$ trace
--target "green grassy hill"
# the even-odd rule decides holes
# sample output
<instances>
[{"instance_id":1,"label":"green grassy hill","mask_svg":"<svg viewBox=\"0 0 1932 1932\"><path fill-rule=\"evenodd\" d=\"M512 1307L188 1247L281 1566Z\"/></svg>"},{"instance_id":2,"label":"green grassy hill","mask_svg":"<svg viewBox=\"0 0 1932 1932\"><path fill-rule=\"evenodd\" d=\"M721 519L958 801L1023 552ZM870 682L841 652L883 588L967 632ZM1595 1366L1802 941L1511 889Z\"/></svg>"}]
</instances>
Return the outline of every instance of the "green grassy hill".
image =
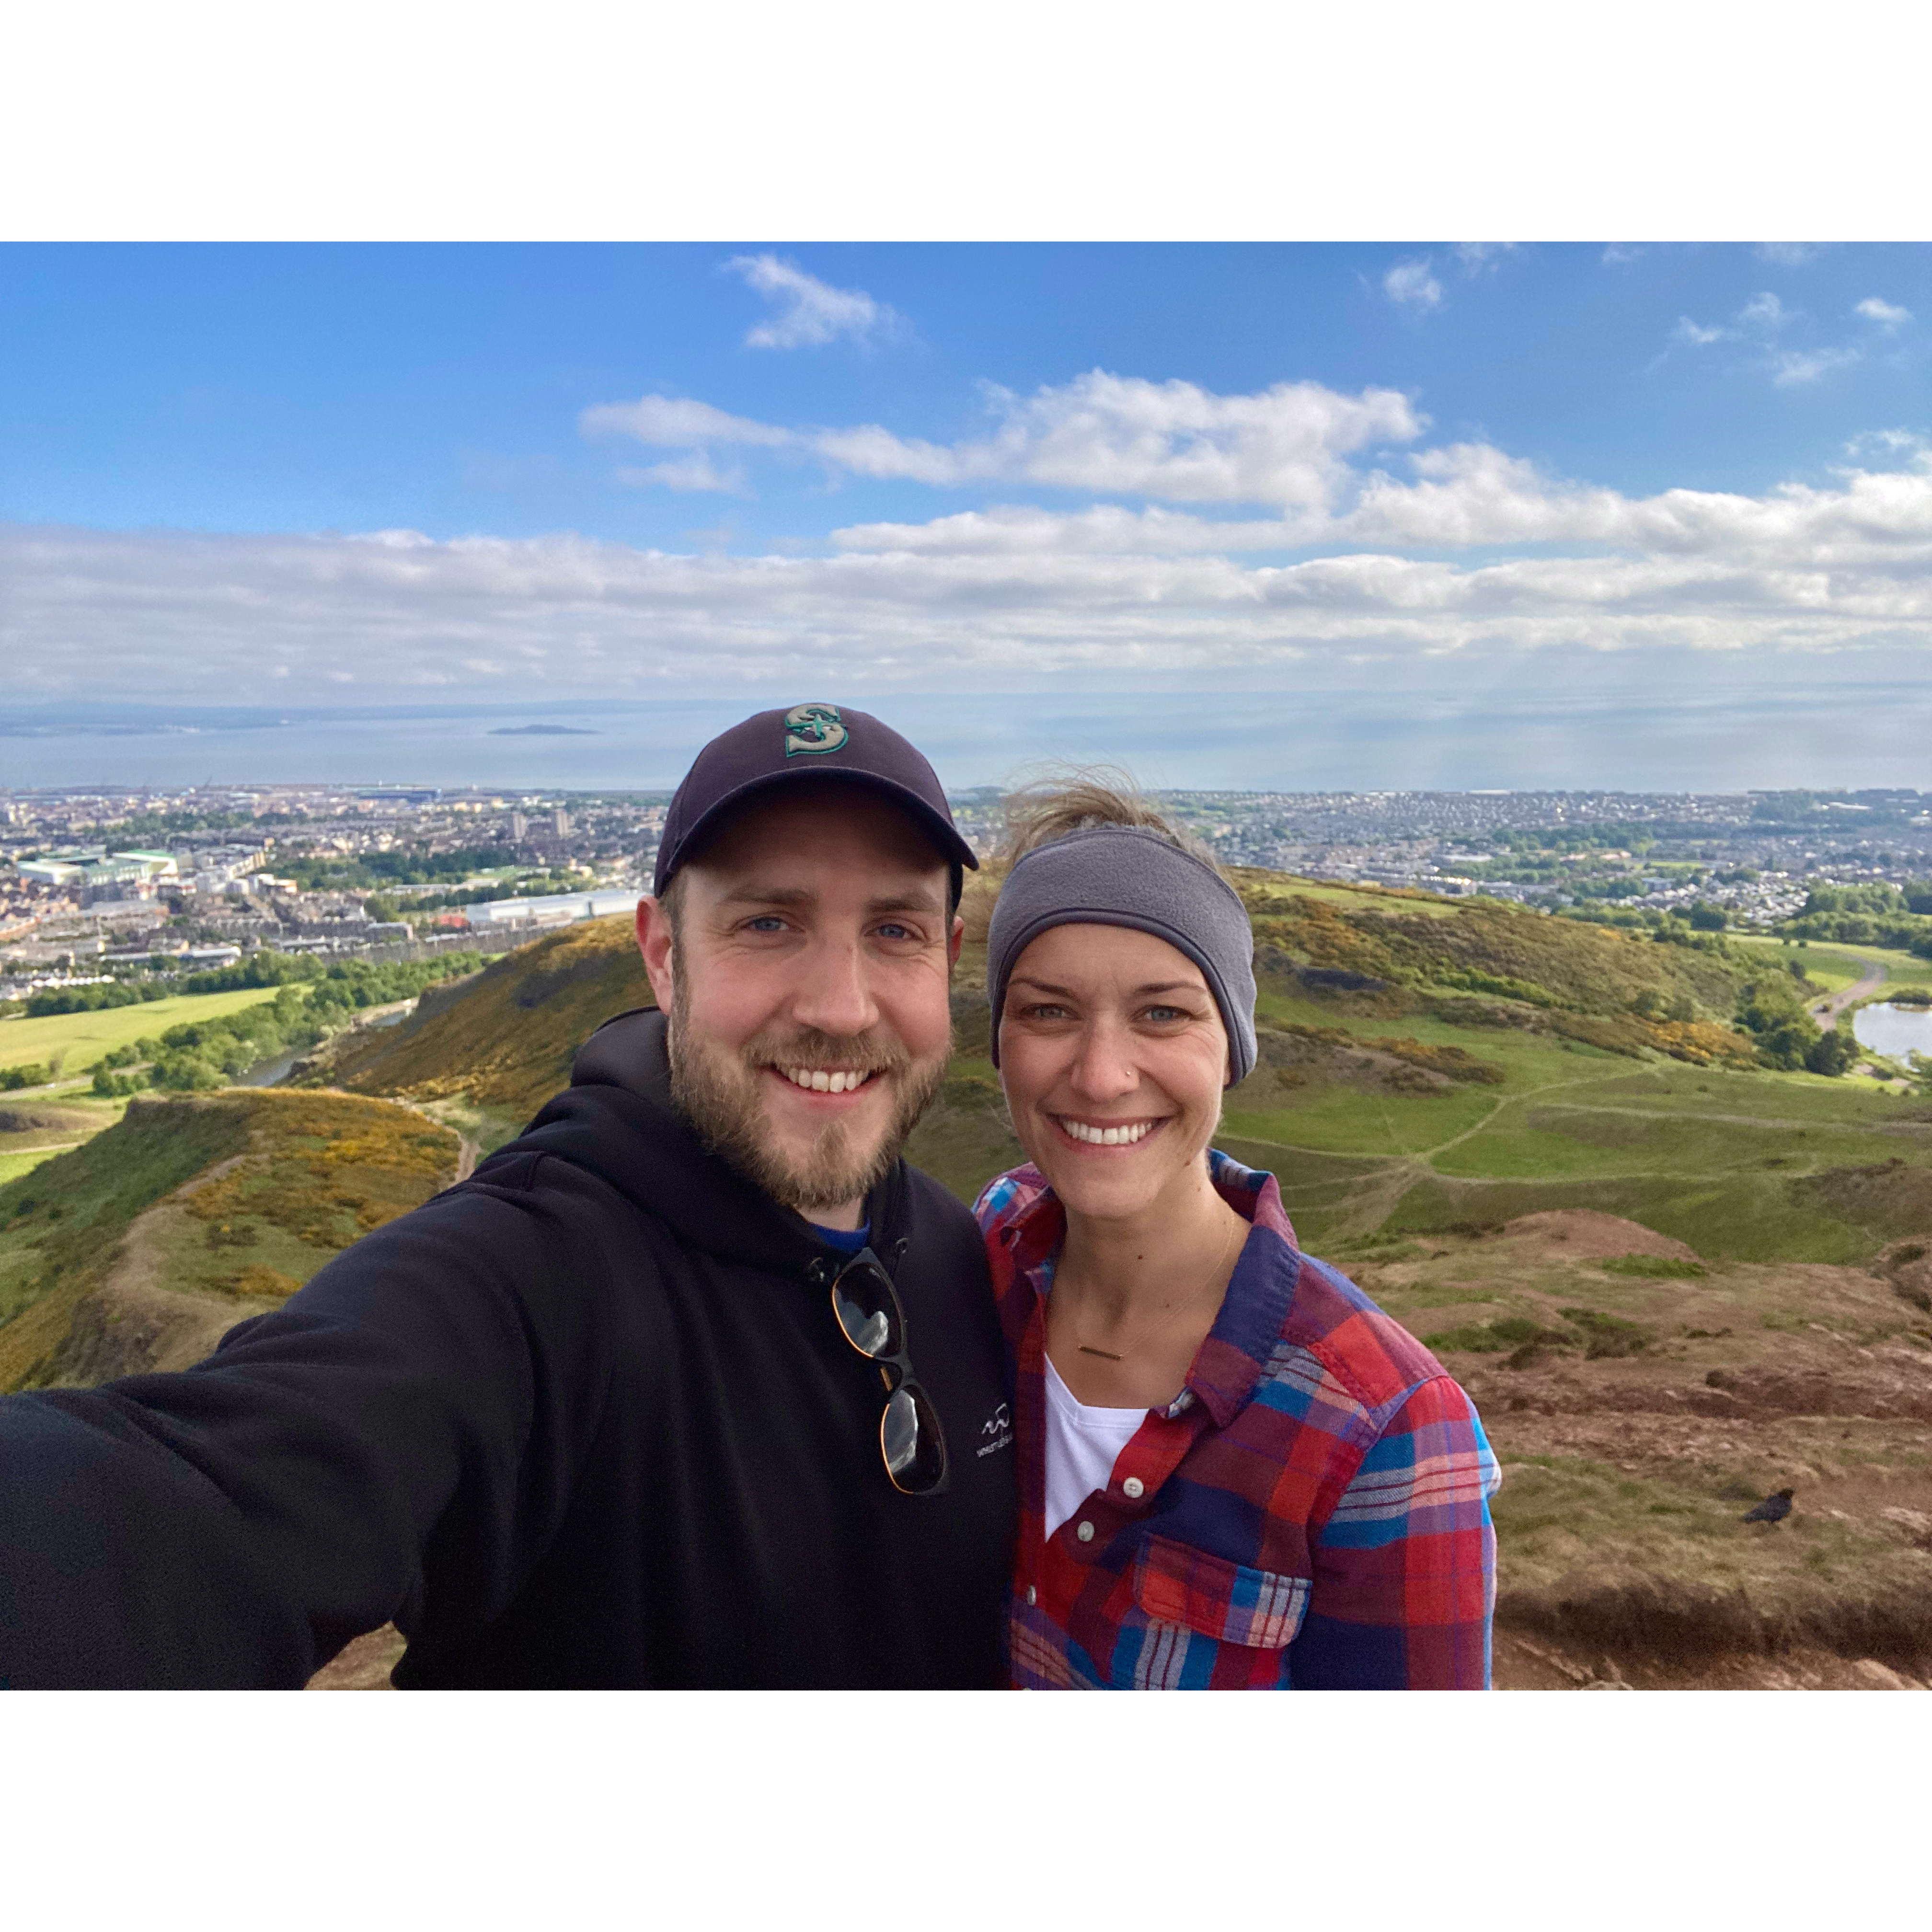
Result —
<instances>
[{"instance_id":1,"label":"green grassy hill","mask_svg":"<svg viewBox=\"0 0 1932 1932\"><path fill-rule=\"evenodd\" d=\"M539 938L476 974L431 990L400 1026L341 1039L298 1076L356 1092L394 1095L476 1111L494 1139L514 1132L568 1082L573 1055L598 1024L620 1012L654 1002L626 916L583 922Z\"/></svg>"},{"instance_id":2,"label":"green grassy hill","mask_svg":"<svg viewBox=\"0 0 1932 1932\"><path fill-rule=\"evenodd\" d=\"M1322 886L1251 871L1236 875L1255 918L1261 998L1261 1065L1228 1098L1222 1144L1275 1173L1310 1246L1375 1234L1495 1225L1539 1209L1594 1208L1634 1220L1715 1256L1849 1263L1928 1225L1932 1116L1868 1083L1767 1070L1729 1018L1754 964L1731 954L1540 916L1496 903ZM568 927L431 996L404 1026L350 1039L308 1076L349 1090L426 1102L484 1140L501 1139L565 1083L574 1050L604 1017L651 1000L626 920L610 919ZM964 907L969 934L954 995L958 1052L941 1102L916 1132L911 1156L965 1198L1016 1157L988 1053L983 938L998 874L970 881Z\"/></svg>"},{"instance_id":3,"label":"green grassy hill","mask_svg":"<svg viewBox=\"0 0 1932 1932\"><path fill-rule=\"evenodd\" d=\"M133 1100L121 1121L0 1189L0 1390L100 1378L154 1366L185 1366L243 1315L278 1304L331 1257L363 1233L422 1202L454 1178L460 1149L456 1134L405 1106L344 1095L232 1090L211 1095Z\"/></svg>"}]
</instances>

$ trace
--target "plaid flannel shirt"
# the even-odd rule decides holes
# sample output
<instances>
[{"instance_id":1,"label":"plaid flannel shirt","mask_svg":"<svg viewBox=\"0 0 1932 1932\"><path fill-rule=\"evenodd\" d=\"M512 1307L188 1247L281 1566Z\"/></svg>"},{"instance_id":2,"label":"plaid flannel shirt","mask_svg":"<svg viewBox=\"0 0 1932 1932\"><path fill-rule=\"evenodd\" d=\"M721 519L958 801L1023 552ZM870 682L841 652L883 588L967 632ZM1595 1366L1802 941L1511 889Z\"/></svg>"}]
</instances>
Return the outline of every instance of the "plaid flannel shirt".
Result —
<instances>
[{"instance_id":1,"label":"plaid flannel shirt","mask_svg":"<svg viewBox=\"0 0 1932 1932\"><path fill-rule=\"evenodd\" d=\"M1038 1169L1025 1166L990 1183L976 1205L1016 1376L1015 1424L1020 1459L1021 1525L1009 1626L1012 1678L1018 1688L1483 1688L1489 1684L1495 1543L1487 1504L1500 1473L1473 1406L1427 1351L1335 1269L1300 1252L1273 1176L1246 1169L1216 1150L1209 1158L1216 1187L1252 1224L1220 1311L1174 1402L1148 1416L1118 1459L1105 1491L1095 1491L1049 1540L1044 1533L1045 1304L1065 1232L1063 1211Z\"/></svg>"}]
</instances>

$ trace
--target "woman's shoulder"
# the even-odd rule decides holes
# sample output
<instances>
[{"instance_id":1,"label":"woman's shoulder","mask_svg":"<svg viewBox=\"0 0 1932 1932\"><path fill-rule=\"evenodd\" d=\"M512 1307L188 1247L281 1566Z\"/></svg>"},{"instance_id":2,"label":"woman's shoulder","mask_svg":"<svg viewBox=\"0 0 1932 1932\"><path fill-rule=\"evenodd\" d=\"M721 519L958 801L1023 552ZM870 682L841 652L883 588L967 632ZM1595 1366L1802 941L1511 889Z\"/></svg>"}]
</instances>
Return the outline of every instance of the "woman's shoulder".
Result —
<instances>
[{"instance_id":1,"label":"woman's shoulder","mask_svg":"<svg viewBox=\"0 0 1932 1932\"><path fill-rule=\"evenodd\" d=\"M1288 1348L1306 1352L1368 1409L1379 1409L1400 1401L1422 1384L1444 1378L1447 1372L1423 1342L1335 1264L1304 1252L1299 1255L1294 1292L1282 1322L1282 1342Z\"/></svg>"},{"instance_id":2,"label":"woman's shoulder","mask_svg":"<svg viewBox=\"0 0 1932 1932\"><path fill-rule=\"evenodd\" d=\"M1028 1162L998 1175L986 1186L974 1204L973 1212L983 1235L992 1236L996 1230L1016 1220L1051 1190L1042 1172Z\"/></svg>"}]
</instances>

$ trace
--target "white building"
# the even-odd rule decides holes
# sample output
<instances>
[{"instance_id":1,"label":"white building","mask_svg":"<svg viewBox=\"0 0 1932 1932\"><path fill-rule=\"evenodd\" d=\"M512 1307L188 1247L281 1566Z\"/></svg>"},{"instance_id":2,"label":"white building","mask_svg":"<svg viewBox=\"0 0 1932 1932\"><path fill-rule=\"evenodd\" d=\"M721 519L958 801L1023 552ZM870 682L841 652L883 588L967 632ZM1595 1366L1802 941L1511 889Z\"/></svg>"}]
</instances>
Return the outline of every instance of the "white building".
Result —
<instances>
[{"instance_id":1,"label":"white building","mask_svg":"<svg viewBox=\"0 0 1932 1932\"><path fill-rule=\"evenodd\" d=\"M525 925L555 925L634 911L639 895L633 890L616 890L536 898L502 899L469 905L462 909L472 926L487 928Z\"/></svg>"}]
</instances>

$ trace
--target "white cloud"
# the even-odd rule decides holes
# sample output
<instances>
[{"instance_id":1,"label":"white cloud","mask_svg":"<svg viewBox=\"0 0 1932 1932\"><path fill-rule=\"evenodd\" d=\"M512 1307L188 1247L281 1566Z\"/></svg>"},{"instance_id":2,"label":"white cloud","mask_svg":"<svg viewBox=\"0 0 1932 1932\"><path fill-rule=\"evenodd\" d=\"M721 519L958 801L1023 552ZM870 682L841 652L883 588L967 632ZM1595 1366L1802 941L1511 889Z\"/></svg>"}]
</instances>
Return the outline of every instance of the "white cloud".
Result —
<instances>
[{"instance_id":1,"label":"white cloud","mask_svg":"<svg viewBox=\"0 0 1932 1932\"><path fill-rule=\"evenodd\" d=\"M1856 349L1826 347L1804 352L1784 352L1772 357L1772 382L1780 388L1811 383L1834 370L1854 364L1862 358Z\"/></svg>"},{"instance_id":2,"label":"white cloud","mask_svg":"<svg viewBox=\"0 0 1932 1932\"><path fill-rule=\"evenodd\" d=\"M1757 244L1754 252L1760 260L1774 266L1796 268L1808 264L1818 252L1817 244L1786 242Z\"/></svg>"},{"instance_id":3,"label":"white cloud","mask_svg":"<svg viewBox=\"0 0 1932 1932\"><path fill-rule=\"evenodd\" d=\"M844 337L863 344L879 335L896 332L904 325L896 312L862 290L837 289L772 254L734 257L724 267L742 276L748 285L773 304L777 312L770 320L752 327L744 339L748 346L774 349L822 346Z\"/></svg>"},{"instance_id":4,"label":"white cloud","mask_svg":"<svg viewBox=\"0 0 1932 1932\"><path fill-rule=\"evenodd\" d=\"M1902 454L1924 460L1932 451L1932 443L1918 434L1900 428L1890 428L1862 433L1849 440L1845 447L1846 454L1859 460L1874 455L1896 458Z\"/></svg>"},{"instance_id":5,"label":"white cloud","mask_svg":"<svg viewBox=\"0 0 1932 1932\"><path fill-rule=\"evenodd\" d=\"M1601 263L1606 266L1622 266L1640 259L1646 251L1643 245L1619 243L1606 245L1600 256Z\"/></svg>"},{"instance_id":6,"label":"white cloud","mask_svg":"<svg viewBox=\"0 0 1932 1932\"><path fill-rule=\"evenodd\" d=\"M1371 445L1412 441L1426 424L1406 397L1394 390L1367 389L1353 397L1312 382L1285 383L1250 394L1222 396L1183 380L1156 382L1094 370L1064 386L1044 387L1028 398L989 387L987 400L999 421L992 436L949 444L903 439L877 425L816 434L812 446L826 460L857 475L949 485L1000 479L1174 501L1250 501L1285 505L1323 504L1346 478L1346 457Z\"/></svg>"},{"instance_id":7,"label":"white cloud","mask_svg":"<svg viewBox=\"0 0 1932 1932\"><path fill-rule=\"evenodd\" d=\"M1218 522L1174 510L1100 506L1069 516L1016 506L964 513L920 524L863 524L834 532L834 541L848 550L964 556L1150 555L1385 548L1435 550L1575 545L1721 572L1791 566L1912 572L1932 569L1932 467L1850 472L1832 490L1788 484L1759 497L1678 489L1636 500L1600 487L1547 478L1530 464L1486 445L1464 444L1417 452L1409 460L1410 479L1371 472L1349 502L1332 514L1311 512L1277 519ZM1887 432L1873 452L1896 458L1920 446L1904 432Z\"/></svg>"},{"instance_id":8,"label":"white cloud","mask_svg":"<svg viewBox=\"0 0 1932 1932\"><path fill-rule=\"evenodd\" d=\"M795 441L793 432L729 414L700 401L648 394L633 403L596 405L580 412L579 431L589 436L628 436L656 447L694 448L717 442L777 448Z\"/></svg>"},{"instance_id":9,"label":"white cloud","mask_svg":"<svg viewBox=\"0 0 1932 1932\"><path fill-rule=\"evenodd\" d=\"M1366 446L1413 441L1426 424L1400 392L1371 388L1352 396L1312 382L1285 383L1246 395L1221 395L1181 380L1157 382L1096 370L1023 398L990 385L984 394L994 422L990 434L946 442L903 437L880 425L794 430L752 422L696 402L654 397L584 410L579 423L587 434L628 434L654 446L700 448L713 443L782 448L814 454L836 472L947 488L1003 481L1178 501L1250 501L1286 506L1324 504L1347 479L1346 458Z\"/></svg>"},{"instance_id":10,"label":"white cloud","mask_svg":"<svg viewBox=\"0 0 1932 1932\"><path fill-rule=\"evenodd\" d=\"M1398 305L1424 313L1439 304L1442 298L1442 290L1432 274L1430 259L1425 257L1402 261L1392 266L1384 277L1383 288L1388 298Z\"/></svg>"},{"instance_id":11,"label":"white cloud","mask_svg":"<svg viewBox=\"0 0 1932 1932\"><path fill-rule=\"evenodd\" d=\"M1671 341L1696 347L1753 337L1757 339L1746 364L1768 374L1774 387L1790 388L1809 385L1862 360L1864 350L1856 345L1820 345L1806 349L1779 349L1774 344L1780 332L1803 320L1802 311L1789 309L1774 292L1763 290L1751 296L1737 312L1735 327L1706 326L1682 316L1672 333ZM1858 304L1856 313L1892 332L1910 318L1909 312L1874 297ZM1664 358L1660 354L1652 368Z\"/></svg>"},{"instance_id":12,"label":"white cloud","mask_svg":"<svg viewBox=\"0 0 1932 1932\"><path fill-rule=\"evenodd\" d=\"M728 554L727 535L688 533L698 556L576 538L437 539L407 530L350 536L226 535L0 526L10 693L245 701L308 686L371 696L425 691L633 692L860 679L876 686L967 677L1005 689L1020 674L1231 678L1319 660L1406 665L1427 658L1530 650L1932 652L1932 451L1916 431L1882 428L1852 440L1846 469L1826 483L1787 483L1754 495L1674 488L1642 496L1561 476L1486 441L1430 442L1428 419L1399 391L1288 382L1244 394L1096 371L1023 395L988 388L979 432L922 440L876 423L841 428L763 423L693 399L652 395L585 410L580 427L654 452L620 478L655 488L716 494L748 490L746 468L767 453L832 472L979 493L950 514L772 539L759 554ZM1816 380L1856 350L1782 350L1760 338L1736 351L1787 384ZM1051 506L988 500L991 489L1058 493Z\"/></svg>"},{"instance_id":13,"label":"white cloud","mask_svg":"<svg viewBox=\"0 0 1932 1932\"><path fill-rule=\"evenodd\" d=\"M1737 320L1742 326L1773 333L1792 319L1776 293L1766 290L1752 296L1738 312Z\"/></svg>"},{"instance_id":14,"label":"white cloud","mask_svg":"<svg viewBox=\"0 0 1932 1932\"><path fill-rule=\"evenodd\" d=\"M1700 347L1732 338L1735 332L1718 326L1708 326L1700 325L1688 316L1681 316L1672 333L1672 340Z\"/></svg>"},{"instance_id":15,"label":"white cloud","mask_svg":"<svg viewBox=\"0 0 1932 1932\"><path fill-rule=\"evenodd\" d=\"M1454 244L1454 251L1466 274L1473 276L1495 268L1502 257L1517 250L1521 244L1514 242L1462 242Z\"/></svg>"},{"instance_id":16,"label":"white cloud","mask_svg":"<svg viewBox=\"0 0 1932 1932\"><path fill-rule=\"evenodd\" d=\"M716 492L741 495L747 494L747 479L742 467L732 466L721 470L716 466L708 451L699 450L685 458L640 468L620 468L616 473L618 482L632 485L656 485L686 492Z\"/></svg>"},{"instance_id":17,"label":"white cloud","mask_svg":"<svg viewBox=\"0 0 1932 1932\"><path fill-rule=\"evenodd\" d=\"M244 536L0 526L10 688L22 698L118 689L130 698L267 699L304 683L368 696L443 690L487 699L496 690L628 693L811 678L902 683L1030 675L1262 676L1274 666L1558 649L1765 652L1932 650L1932 466L1910 431L1877 431L1858 452L1904 466L1849 470L1828 488L1789 484L1756 496L1672 489L1644 498L1558 478L1486 443L1418 448L1391 469L1360 467L1390 440L1388 424L1334 428L1339 404L1420 434L1393 406L1319 392L1300 400L1325 428L1300 446L1320 484L1264 517L1228 521L1168 507L1088 504L1069 515L1023 506L974 508L926 524L862 525L835 533L833 554L682 555L573 537L437 540L405 530L352 536ZM1154 399L1217 428L1215 405L1236 404L1278 430L1270 398L1182 397L1150 383ZM1163 416L1138 459L1154 472L1185 458ZM1016 465L1049 440L1021 408ZM705 488L698 469L652 482Z\"/></svg>"},{"instance_id":18,"label":"white cloud","mask_svg":"<svg viewBox=\"0 0 1932 1932\"><path fill-rule=\"evenodd\" d=\"M1894 332L1912 319L1911 311L1903 307L1888 302L1874 296L1857 303L1854 314L1882 327L1888 332Z\"/></svg>"}]
</instances>

